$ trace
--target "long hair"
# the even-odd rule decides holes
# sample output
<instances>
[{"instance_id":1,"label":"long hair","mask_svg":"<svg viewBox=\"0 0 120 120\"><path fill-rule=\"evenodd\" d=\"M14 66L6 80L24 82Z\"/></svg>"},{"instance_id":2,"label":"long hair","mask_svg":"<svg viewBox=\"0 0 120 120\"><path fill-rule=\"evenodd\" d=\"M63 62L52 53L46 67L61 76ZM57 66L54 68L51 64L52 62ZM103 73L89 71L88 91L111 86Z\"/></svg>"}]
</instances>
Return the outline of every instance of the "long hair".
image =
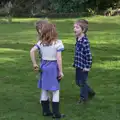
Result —
<instances>
[{"instance_id":1,"label":"long hair","mask_svg":"<svg viewBox=\"0 0 120 120\"><path fill-rule=\"evenodd\" d=\"M54 44L52 43L57 41L57 39L58 35L56 29L55 25L54 25L50 23L46 24L44 24L44 26L41 31L41 44L49 46L49 45Z\"/></svg>"},{"instance_id":2,"label":"long hair","mask_svg":"<svg viewBox=\"0 0 120 120\"><path fill-rule=\"evenodd\" d=\"M42 33L38 32L42 30L44 25L48 23L48 21L46 20L41 20L37 21L35 25L37 33L38 33L38 40L42 39L41 38L41 34Z\"/></svg>"}]
</instances>

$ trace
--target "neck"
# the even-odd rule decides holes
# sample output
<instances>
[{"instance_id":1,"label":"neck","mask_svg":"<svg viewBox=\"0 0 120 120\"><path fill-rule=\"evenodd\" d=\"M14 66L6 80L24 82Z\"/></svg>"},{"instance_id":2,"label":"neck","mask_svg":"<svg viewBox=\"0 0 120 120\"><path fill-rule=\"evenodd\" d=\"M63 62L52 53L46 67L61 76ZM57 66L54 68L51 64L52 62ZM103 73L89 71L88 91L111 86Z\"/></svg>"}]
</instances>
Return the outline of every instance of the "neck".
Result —
<instances>
[{"instance_id":1,"label":"neck","mask_svg":"<svg viewBox=\"0 0 120 120\"><path fill-rule=\"evenodd\" d=\"M82 34L77 37L78 39L79 40L86 35L84 33L80 33Z\"/></svg>"}]
</instances>

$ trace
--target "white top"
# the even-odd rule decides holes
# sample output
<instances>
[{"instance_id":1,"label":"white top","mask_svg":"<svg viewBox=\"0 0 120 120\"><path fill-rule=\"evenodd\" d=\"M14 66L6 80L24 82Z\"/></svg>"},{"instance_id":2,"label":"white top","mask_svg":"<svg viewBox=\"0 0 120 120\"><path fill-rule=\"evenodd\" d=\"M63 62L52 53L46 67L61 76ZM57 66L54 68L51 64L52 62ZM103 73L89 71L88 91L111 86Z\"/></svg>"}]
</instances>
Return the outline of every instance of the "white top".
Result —
<instances>
[{"instance_id":1,"label":"white top","mask_svg":"<svg viewBox=\"0 0 120 120\"><path fill-rule=\"evenodd\" d=\"M41 41L40 41L35 45L38 49L39 51L40 49L41 56L43 60L52 60L50 61L54 60L58 60L56 58L56 53L59 52L63 51L64 50L64 46L61 40L57 40L56 43L51 44L53 45L47 46L43 46L41 43L40 45Z\"/></svg>"}]
</instances>

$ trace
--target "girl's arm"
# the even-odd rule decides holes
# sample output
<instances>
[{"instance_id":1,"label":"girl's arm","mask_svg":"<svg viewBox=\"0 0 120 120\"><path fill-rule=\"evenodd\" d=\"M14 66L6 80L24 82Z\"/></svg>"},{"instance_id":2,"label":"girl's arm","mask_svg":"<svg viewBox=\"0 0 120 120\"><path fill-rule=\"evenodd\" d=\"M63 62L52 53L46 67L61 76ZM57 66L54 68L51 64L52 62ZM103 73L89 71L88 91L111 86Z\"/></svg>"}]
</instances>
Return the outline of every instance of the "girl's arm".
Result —
<instances>
[{"instance_id":1,"label":"girl's arm","mask_svg":"<svg viewBox=\"0 0 120 120\"><path fill-rule=\"evenodd\" d=\"M38 66L36 62L35 56L35 52L39 49L35 46L30 50L30 54L31 60L33 64L33 66L36 72L38 70Z\"/></svg>"},{"instance_id":2,"label":"girl's arm","mask_svg":"<svg viewBox=\"0 0 120 120\"><path fill-rule=\"evenodd\" d=\"M59 71L59 75L63 77L62 64L62 56L61 52L57 52L57 62Z\"/></svg>"}]
</instances>

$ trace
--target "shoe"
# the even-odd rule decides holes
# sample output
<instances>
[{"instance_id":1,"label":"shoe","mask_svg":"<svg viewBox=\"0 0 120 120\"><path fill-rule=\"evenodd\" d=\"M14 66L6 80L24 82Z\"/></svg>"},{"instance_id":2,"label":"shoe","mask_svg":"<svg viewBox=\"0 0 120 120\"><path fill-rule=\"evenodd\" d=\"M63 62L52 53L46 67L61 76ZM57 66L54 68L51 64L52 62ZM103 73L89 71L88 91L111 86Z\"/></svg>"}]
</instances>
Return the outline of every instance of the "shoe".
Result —
<instances>
[{"instance_id":1,"label":"shoe","mask_svg":"<svg viewBox=\"0 0 120 120\"><path fill-rule=\"evenodd\" d=\"M94 92L89 92L88 94L88 98L91 99L94 97L95 97L96 93Z\"/></svg>"},{"instance_id":2,"label":"shoe","mask_svg":"<svg viewBox=\"0 0 120 120\"><path fill-rule=\"evenodd\" d=\"M49 100L45 101L41 101L42 108L43 114L43 116L52 116L53 114L50 110L49 104Z\"/></svg>"},{"instance_id":3,"label":"shoe","mask_svg":"<svg viewBox=\"0 0 120 120\"><path fill-rule=\"evenodd\" d=\"M60 114L59 109L59 102L52 102L52 106L53 114L53 118L64 118L66 116L64 114Z\"/></svg>"},{"instance_id":4,"label":"shoe","mask_svg":"<svg viewBox=\"0 0 120 120\"><path fill-rule=\"evenodd\" d=\"M79 104L86 104L88 100L86 100L82 98L76 103Z\"/></svg>"},{"instance_id":5,"label":"shoe","mask_svg":"<svg viewBox=\"0 0 120 120\"><path fill-rule=\"evenodd\" d=\"M49 113L43 112L43 116L53 116L53 113L51 112Z\"/></svg>"}]
</instances>

